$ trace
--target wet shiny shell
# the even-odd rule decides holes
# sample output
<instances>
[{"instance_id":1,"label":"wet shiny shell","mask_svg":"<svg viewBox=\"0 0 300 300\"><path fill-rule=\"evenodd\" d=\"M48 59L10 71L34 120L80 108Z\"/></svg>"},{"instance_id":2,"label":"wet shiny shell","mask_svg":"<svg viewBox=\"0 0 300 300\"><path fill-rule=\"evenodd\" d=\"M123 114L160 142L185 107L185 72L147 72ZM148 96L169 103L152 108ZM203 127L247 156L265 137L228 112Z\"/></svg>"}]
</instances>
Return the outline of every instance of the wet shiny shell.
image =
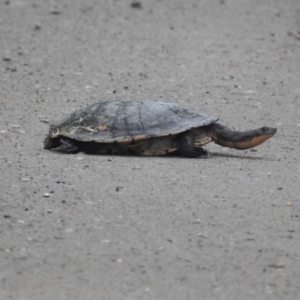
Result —
<instances>
[{"instance_id":1,"label":"wet shiny shell","mask_svg":"<svg viewBox=\"0 0 300 300\"><path fill-rule=\"evenodd\" d=\"M193 128L208 125L218 120L215 118L201 114L172 103L164 102L123 100L125 101L110 101L94 104L73 113L67 117L57 125L52 125L50 129L50 137L54 138L62 136L71 138L75 140L89 142L108 143L117 142L124 143L144 140L156 137L160 137L177 134Z\"/></svg>"}]
</instances>

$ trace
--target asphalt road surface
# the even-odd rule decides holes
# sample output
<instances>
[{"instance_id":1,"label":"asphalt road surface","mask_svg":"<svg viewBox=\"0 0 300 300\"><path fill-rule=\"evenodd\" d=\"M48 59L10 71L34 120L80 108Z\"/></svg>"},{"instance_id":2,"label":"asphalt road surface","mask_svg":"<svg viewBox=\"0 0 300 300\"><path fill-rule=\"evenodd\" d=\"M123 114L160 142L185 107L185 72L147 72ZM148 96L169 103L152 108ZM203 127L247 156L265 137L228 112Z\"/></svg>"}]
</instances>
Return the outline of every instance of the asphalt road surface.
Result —
<instances>
[{"instance_id":1,"label":"asphalt road surface","mask_svg":"<svg viewBox=\"0 0 300 300\"><path fill-rule=\"evenodd\" d=\"M173 299L299 299L300 289L300 153L300 4L299 0L277 1L216 0L210 1L132 0L69 0L57 1L35 0L3 0L0 4L0 131L0 300L51 299ZM237 130L253 129L264 125L275 126L279 129L274 137L254 150L238 151L210 144L206 148L212 154L209 159L188 159L177 157L143 157L75 154L69 155L43 150L43 141L50 125L71 112L92 103L116 99L146 99L171 101L219 118L221 123Z\"/></svg>"}]
</instances>

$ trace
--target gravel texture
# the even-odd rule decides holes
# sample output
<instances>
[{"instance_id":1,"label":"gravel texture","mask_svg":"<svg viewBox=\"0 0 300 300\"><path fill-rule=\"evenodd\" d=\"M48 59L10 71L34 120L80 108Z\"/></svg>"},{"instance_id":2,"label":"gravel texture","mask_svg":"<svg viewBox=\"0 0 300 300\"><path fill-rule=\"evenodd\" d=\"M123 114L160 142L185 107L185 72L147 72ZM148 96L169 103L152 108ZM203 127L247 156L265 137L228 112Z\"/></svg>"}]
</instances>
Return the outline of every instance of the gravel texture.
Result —
<instances>
[{"instance_id":1,"label":"gravel texture","mask_svg":"<svg viewBox=\"0 0 300 300\"><path fill-rule=\"evenodd\" d=\"M45 299L153 299L157 300L208 299L298 299L300 292L300 235L300 153L300 4L298 0L278 1L214 0L210 1L148 0L139 1L117 0L64 0L60 1L32 0L2 0L0 4L0 163L1 171L0 192L0 299L32 300ZM70 112L96 102L123 98L171 101L219 118L222 124L241 130L269 125L279 127L276 136L254 150L240 151L224 148L211 143L206 147L211 153L210 159L188 159L173 157L128 157L124 156L68 155L43 150L43 141L50 124L57 121Z\"/></svg>"}]
</instances>

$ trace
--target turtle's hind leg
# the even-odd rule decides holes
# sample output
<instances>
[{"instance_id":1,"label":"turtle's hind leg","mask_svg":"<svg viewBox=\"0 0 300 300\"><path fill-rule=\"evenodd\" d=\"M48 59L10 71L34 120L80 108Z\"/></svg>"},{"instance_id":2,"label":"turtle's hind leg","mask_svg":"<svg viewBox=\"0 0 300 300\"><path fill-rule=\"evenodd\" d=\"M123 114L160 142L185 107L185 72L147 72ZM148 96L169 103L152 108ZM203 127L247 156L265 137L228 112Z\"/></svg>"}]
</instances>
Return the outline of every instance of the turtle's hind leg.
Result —
<instances>
[{"instance_id":1,"label":"turtle's hind leg","mask_svg":"<svg viewBox=\"0 0 300 300\"><path fill-rule=\"evenodd\" d=\"M60 138L60 146L56 147L57 148L52 148L52 150L65 152L66 153L78 153L80 150L78 144L73 140L66 138Z\"/></svg>"},{"instance_id":2,"label":"turtle's hind leg","mask_svg":"<svg viewBox=\"0 0 300 300\"><path fill-rule=\"evenodd\" d=\"M48 135L47 135L44 141L44 149L51 150L51 149L59 147L61 145L60 138L52 138Z\"/></svg>"}]
</instances>

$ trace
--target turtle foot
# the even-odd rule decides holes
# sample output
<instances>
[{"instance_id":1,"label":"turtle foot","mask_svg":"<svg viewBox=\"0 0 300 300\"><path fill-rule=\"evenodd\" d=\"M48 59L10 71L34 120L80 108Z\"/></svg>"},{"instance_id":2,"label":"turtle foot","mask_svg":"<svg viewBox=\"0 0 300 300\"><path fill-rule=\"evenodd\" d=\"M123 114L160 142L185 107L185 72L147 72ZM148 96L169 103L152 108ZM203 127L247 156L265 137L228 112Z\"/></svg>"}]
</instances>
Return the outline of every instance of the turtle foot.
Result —
<instances>
[{"instance_id":1,"label":"turtle foot","mask_svg":"<svg viewBox=\"0 0 300 300\"><path fill-rule=\"evenodd\" d=\"M52 150L65 152L66 153L78 153L80 150L77 143L74 141L70 139L65 138L61 138L60 141L60 146L55 148L52 148Z\"/></svg>"}]
</instances>

